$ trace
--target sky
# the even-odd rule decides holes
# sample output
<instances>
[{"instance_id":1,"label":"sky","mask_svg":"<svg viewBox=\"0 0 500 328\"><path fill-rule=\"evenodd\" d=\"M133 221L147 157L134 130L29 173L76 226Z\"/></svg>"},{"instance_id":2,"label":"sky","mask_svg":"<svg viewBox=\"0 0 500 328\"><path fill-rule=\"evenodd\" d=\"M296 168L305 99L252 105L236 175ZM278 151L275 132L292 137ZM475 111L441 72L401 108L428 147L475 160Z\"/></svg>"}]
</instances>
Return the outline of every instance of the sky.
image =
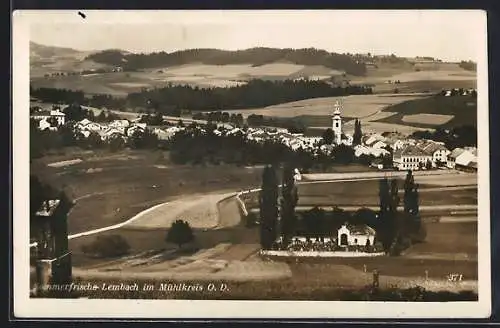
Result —
<instances>
[{"instance_id":1,"label":"sky","mask_svg":"<svg viewBox=\"0 0 500 328\"><path fill-rule=\"evenodd\" d=\"M191 48L215 48L233 50L255 47L300 48L314 47L332 52L345 53L393 54L406 57L429 56L449 61L466 60L476 60L483 47L486 20L483 11L443 11L431 10L395 11L322 11L203 11L178 11L121 12L85 11L87 18L83 19L74 12L33 12L30 17L30 40L42 44L92 51L108 49L119 49L135 52L174 51Z\"/></svg>"}]
</instances>

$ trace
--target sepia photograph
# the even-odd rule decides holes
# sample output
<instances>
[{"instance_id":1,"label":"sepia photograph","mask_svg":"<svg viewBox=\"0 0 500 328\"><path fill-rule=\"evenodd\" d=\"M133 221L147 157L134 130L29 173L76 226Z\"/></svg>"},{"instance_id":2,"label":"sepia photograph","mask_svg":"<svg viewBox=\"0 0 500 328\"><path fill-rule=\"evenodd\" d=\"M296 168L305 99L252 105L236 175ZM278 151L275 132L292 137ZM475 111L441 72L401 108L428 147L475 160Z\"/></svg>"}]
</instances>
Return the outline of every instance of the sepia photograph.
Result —
<instances>
[{"instance_id":1,"label":"sepia photograph","mask_svg":"<svg viewBox=\"0 0 500 328\"><path fill-rule=\"evenodd\" d=\"M13 229L14 311L17 316L38 317L414 317L488 317L491 310L490 248L488 87L486 13L476 10L114 11L99 10L61 11L16 11L13 16Z\"/></svg>"}]
</instances>

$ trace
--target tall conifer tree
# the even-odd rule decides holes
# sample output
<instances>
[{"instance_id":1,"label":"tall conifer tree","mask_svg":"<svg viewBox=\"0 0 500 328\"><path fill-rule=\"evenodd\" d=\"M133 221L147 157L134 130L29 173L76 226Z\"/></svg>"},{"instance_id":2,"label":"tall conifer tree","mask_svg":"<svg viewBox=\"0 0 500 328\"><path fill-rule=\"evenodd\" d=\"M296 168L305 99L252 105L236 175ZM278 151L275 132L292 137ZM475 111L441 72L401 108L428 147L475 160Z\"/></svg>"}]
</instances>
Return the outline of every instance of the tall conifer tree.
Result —
<instances>
[{"instance_id":1,"label":"tall conifer tree","mask_svg":"<svg viewBox=\"0 0 500 328\"><path fill-rule=\"evenodd\" d=\"M263 249L270 249L277 236L277 225L278 209L277 205L278 195L278 182L275 169L269 165L264 168L261 189L259 197L260 213L260 227L261 245Z\"/></svg>"},{"instance_id":2,"label":"tall conifer tree","mask_svg":"<svg viewBox=\"0 0 500 328\"><path fill-rule=\"evenodd\" d=\"M355 127L353 137L353 145L360 145L361 143L362 136L361 123L357 118L355 121Z\"/></svg>"},{"instance_id":3,"label":"tall conifer tree","mask_svg":"<svg viewBox=\"0 0 500 328\"><path fill-rule=\"evenodd\" d=\"M409 170L406 177L404 185L404 207L405 219L412 241L416 242L420 242L425 240L426 234L425 228L422 223L419 211L419 202L418 185L414 181L414 177L411 170Z\"/></svg>"},{"instance_id":4,"label":"tall conifer tree","mask_svg":"<svg viewBox=\"0 0 500 328\"><path fill-rule=\"evenodd\" d=\"M281 232L283 239L283 246L287 247L292 237L295 232L296 226L296 221L295 208L297 204L298 200L298 194L296 184L295 186L294 171L290 165L286 165L284 169L283 176L282 194L281 205L280 217L281 221Z\"/></svg>"}]
</instances>

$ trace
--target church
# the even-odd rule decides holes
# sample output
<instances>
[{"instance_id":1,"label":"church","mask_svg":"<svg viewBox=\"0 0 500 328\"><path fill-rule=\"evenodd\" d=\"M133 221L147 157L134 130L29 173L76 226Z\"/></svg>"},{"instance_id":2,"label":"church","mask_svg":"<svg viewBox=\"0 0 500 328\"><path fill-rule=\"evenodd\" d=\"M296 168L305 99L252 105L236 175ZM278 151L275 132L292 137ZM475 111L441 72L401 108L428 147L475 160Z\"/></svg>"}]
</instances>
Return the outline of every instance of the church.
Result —
<instances>
[{"instance_id":1,"label":"church","mask_svg":"<svg viewBox=\"0 0 500 328\"><path fill-rule=\"evenodd\" d=\"M353 139L352 135L348 135L343 132L343 125L341 113L342 106L341 102L337 101L334 106L334 111L332 115L332 130L334 134L333 143L337 145L343 144L351 147L353 143Z\"/></svg>"}]
</instances>

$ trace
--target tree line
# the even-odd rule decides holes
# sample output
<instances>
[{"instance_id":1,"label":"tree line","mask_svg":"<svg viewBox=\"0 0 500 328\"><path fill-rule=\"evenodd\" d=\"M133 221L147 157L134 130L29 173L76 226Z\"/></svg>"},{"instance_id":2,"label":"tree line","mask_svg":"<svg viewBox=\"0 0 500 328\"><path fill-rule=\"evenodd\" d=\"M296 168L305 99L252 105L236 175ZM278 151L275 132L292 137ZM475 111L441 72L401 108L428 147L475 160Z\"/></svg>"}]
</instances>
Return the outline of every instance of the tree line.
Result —
<instances>
[{"instance_id":1,"label":"tree line","mask_svg":"<svg viewBox=\"0 0 500 328\"><path fill-rule=\"evenodd\" d=\"M276 140L268 139L262 142L247 139L244 130L234 134L227 134L218 135L214 133L216 125L212 123L202 126L193 123L185 128L185 130L177 132L173 137L165 141L160 141L160 147L170 151L170 157L173 162L179 164L216 164L224 163L240 165L254 165L271 163L277 165L288 163L306 172L316 168L324 170L335 164L364 163L370 162L372 158L368 156L356 158L352 147L344 145L334 146L331 155L302 148L294 150Z\"/></svg>"},{"instance_id":2,"label":"tree line","mask_svg":"<svg viewBox=\"0 0 500 328\"><path fill-rule=\"evenodd\" d=\"M461 61L458 66L466 70L472 71L476 71L477 69L477 64L475 62L471 61Z\"/></svg>"},{"instance_id":3,"label":"tree line","mask_svg":"<svg viewBox=\"0 0 500 328\"><path fill-rule=\"evenodd\" d=\"M421 139L430 139L439 142L443 142L448 149L452 150L456 148L462 147L473 146L477 146L477 130L476 126L472 125L461 125L448 130L438 127L433 131L415 131L411 136L412 138Z\"/></svg>"},{"instance_id":4,"label":"tree line","mask_svg":"<svg viewBox=\"0 0 500 328\"><path fill-rule=\"evenodd\" d=\"M192 117L195 120L205 120L209 122L231 123L239 127L243 126L245 121L241 113L235 114L236 113L223 112L219 111L210 112L206 113L200 112L194 113Z\"/></svg>"},{"instance_id":5,"label":"tree line","mask_svg":"<svg viewBox=\"0 0 500 328\"><path fill-rule=\"evenodd\" d=\"M200 88L196 86L182 85L173 85L129 94L126 98L128 107L139 107L149 104L153 108L165 114L174 109L187 109L195 111L223 111L227 109L239 109L263 107L288 102L312 98L367 94L372 94L372 89L368 87L355 85L342 87L333 87L325 81L291 80L275 81L255 79L241 85L225 88L220 87L210 88Z\"/></svg>"},{"instance_id":6,"label":"tree line","mask_svg":"<svg viewBox=\"0 0 500 328\"><path fill-rule=\"evenodd\" d=\"M123 98L106 95L93 95L87 98L83 92L64 89L42 88L30 88L30 95L42 101L59 104L64 103L69 104L73 103L98 108L105 107L109 109L122 110L126 108L145 108L160 112L165 115L179 116L181 110L186 109L197 111L220 111L226 109L240 109L262 107L281 103L313 98L368 94L372 94L372 88L364 86L353 85L342 87L338 86L334 87L323 81L293 80L275 81L254 79L245 84L226 88L221 87L207 88L200 88L196 86L170 84L165 87L131 93Z\"/></svg>"},{"instance_id":7,"label":"tree line","mask_svg":"<svg viewBox=\"0 0 500 328\"><path fill-rule=\"evenodd\" d=\"M177 51L171 53L163 52L155 52L147 54L142 53L136 54L125 53L118 50L107 50L89 55L87 59L104 64L123 67L125 71L135 71L140 69L162 67L168 67L196 63L211 65L251 64L253 66L260 66L271 63L282 61L299 65L321 65L333 69L344 71L348 74L360 76L365 75L366 71L366 65L361 61L357 60L354 56L347 54L331 53L324 50L313 48L293 49L289 48L283 49L260 47L234 51L202 48Z\"/></svg>"}]
</instances>

